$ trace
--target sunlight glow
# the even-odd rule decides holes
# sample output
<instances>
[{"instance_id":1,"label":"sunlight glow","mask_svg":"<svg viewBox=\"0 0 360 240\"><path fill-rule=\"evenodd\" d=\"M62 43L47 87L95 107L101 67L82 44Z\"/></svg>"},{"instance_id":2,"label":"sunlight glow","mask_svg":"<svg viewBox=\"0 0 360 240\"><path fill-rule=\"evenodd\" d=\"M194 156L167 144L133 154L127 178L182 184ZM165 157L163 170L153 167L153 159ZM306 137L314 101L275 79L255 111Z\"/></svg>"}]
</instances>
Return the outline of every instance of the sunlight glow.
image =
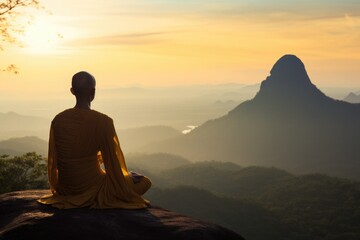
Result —
<instances>
[{"instance_id":1,"label":"sunlight glow","mask_svg":"<svg viewBox=\"0 0 360 240\"><path fill-rule=\"evenodd\" d=\"M25 82L32 81L35 88L41 85L45 92L44 82L53 87L80 69L86 69L102 80L102 87L115 87L133 84L167 86L182 84L211 84L233 82L248 84L258 84L268 73L275 60L285 54L295 54L305 62L310 73L318 84L336 86L359 86L360 40L360 20L356 3L348 5L349 0L343 1L335 0L325 9L319 4L306 1L295 0L288 4L283 1L271 5L269 1L248 1L232 0L216 1L211 4L201 4L205 0L193 1L159 1L147 0L125 1L109 0L105 4L97 0L60 1L40 0L49 12L35 12L30 14L34 19L25 18L33 23L26 27L25 35L18 39L24 48L12 50L8 48L1 54L6 64L16 63L20 68L19 80L10 84L16 85L21 81ZM57 79L52 82L46 80L49 74L55 75Z\"/></svg>"},{"instance_id":2,"label":"sunlight glow","mask_svg":"<svg viewBox=\"0 0 360 240\"><path fill-rule=\"evenodd\" d=\"M58 28L55 24L50 21L49 22L50 18L43 17L39 17L30 25L26 31L22 40L25 49L28 53L35 54L52 54L60 52L60 43L63 37L59 31L58 33Z\"/></svg>"}]
</instances>

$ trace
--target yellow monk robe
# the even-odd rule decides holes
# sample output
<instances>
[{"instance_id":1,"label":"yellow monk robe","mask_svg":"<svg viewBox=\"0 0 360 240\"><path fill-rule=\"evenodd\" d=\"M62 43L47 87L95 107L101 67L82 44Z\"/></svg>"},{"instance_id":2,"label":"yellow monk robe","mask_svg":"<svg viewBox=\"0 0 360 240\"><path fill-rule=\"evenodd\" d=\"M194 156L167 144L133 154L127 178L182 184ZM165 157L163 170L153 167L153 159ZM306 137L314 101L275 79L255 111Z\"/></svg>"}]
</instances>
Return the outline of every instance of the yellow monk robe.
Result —
<instances>
[{"instance_id":1,"label":"yellow monk robe","mask_svg":"<svg viewBox=\"0 0 360 240\"><path fill-rule=\"evenodd\" d=\"M50 186L52 194L44 196L38 200L38 202L51 205L58 208L76 208L80 207L103 208L118 208L133 209L144 208L148 206L149 202L140 196L150 188L151 184L150 180L144 176L138 183L134 183L130 173L128 172L115 130L112 119L105 115L96 111L73 108L64 111L56 116L52 122L50 132L48 159L48 174ZM99 165L104 162L105 172Z\"/></svg>"}]
</instances>

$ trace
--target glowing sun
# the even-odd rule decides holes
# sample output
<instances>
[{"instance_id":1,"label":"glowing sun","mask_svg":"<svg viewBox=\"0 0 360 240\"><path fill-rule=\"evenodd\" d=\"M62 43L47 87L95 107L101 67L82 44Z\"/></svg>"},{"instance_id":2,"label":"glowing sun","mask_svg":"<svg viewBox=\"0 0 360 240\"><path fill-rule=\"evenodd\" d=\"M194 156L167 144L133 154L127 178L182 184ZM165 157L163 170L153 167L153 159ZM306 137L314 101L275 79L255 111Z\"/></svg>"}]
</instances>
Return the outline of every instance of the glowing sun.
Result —
<instances>
[{"instance_id":1,"label":"glowing sun","mask_svg":"<svg viewBox=\"0 0 360 240\"><path fill-rule=\"evenodd\" d=\"M43 17L39 17L27 28L25 33L22 39L23 45L27 52L34 54L51 54L58 53L60 49L60 43L62 38L63 38L61 34L57 31L57 26L52 23L49 18Z\"/></svg>"}]
</instances>

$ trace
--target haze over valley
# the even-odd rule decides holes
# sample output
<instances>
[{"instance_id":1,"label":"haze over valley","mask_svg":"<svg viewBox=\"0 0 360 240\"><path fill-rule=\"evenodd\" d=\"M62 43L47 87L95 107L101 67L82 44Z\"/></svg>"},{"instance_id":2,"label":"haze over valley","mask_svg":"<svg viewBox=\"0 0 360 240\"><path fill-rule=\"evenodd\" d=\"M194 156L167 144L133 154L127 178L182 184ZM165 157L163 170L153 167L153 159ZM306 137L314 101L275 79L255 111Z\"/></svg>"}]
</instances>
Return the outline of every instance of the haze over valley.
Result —
<instances>
[{"instance_id":1,"label":"haze over valley","mask_svg":"<svg viewBox=\"0 0 360 240\"><path fill-rule=\"evenodd\" d=\"M153 126L166 126L181 131L190 129L186 126L198 126L209 120L225 115L241 103L254 97L259 90L260 84L247 85L236 83L213 85L197 85L162 87L153 87L139 86L108 89L98 89L96 99L93 104L93 108L107 114L113 118L117 129L122 130ZM75 100L68 89L61 91L57 97L44 97L48 99L15 99L5 94L1 95L0 110L0 140L5 140L14 137L36 136L44 140L48 139L48 130L52 118L62 110L73 107ZM355 93L359 92L359 88L342 87L326 87L319 88L329 97L354 103L358 102Z\"/></svg>"}]
</instances>

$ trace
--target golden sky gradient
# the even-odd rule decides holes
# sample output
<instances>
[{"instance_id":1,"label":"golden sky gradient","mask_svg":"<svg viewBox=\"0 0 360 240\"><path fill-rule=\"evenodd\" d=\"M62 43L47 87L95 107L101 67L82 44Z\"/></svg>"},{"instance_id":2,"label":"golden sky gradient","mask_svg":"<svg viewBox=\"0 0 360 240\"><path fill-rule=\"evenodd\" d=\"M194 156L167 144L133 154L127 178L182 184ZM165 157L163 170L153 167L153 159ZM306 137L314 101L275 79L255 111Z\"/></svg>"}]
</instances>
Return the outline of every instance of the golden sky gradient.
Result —
<instances>
[{"instance_id":1,"label":"golden sky gradient","mask_svg":"<svg viewBox=\"0 0 360 240\"><path fill-rule=\"evenodd\" d=\"M276 60L286 53L294 54L302 59L314 84L322 86L335 86L360 87L360 2L351 0L287 1L247 0L225 0L221 1L187 0L137 0L127 1L109 0L105 1L93 0L63 1L41 0L42 5L53 14L35 10L33 24L28 27L24 36L19 37L24 47L7 45L0 58L1 65L16 63L20 69L20 74L16 75L0 72L0 93L8 92L24 93L31 92L44 94L68 89L72 75L77 71L86 70L94 74L98 81L98 87L107 88L134 84L157 85L212 84L234 82L249 84L256 84L265 79Z\"/></svg>"}]
</instances>

